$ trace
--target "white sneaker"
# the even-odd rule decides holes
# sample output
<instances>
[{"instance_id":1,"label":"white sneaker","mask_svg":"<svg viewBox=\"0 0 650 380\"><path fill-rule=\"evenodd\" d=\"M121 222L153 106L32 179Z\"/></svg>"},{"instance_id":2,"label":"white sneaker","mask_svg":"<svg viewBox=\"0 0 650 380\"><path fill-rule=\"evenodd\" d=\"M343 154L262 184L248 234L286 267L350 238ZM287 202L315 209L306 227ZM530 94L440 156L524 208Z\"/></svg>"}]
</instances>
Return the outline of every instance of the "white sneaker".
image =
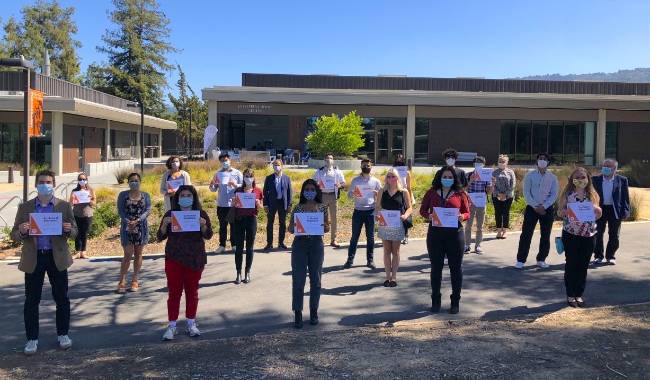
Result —
<instances>
[{"instance_id":1,"label":"white sneaker","mask_svg":"<svg viewBox=\"0 0 650 380\"><path fill-rule=\"evenodd\" d=\"M24 350L24 354L27 355L33 355L37 353L38 345L38 340L28 340L25 346Z\"/></svg>"},{"instance_id":2,"label":"white sneaker","mask_svg":"<svg viewBox=\"0 0 650 380\"><path fill-rule=\"evenodd\" d=\"M225 247L223 246L219 246L215 252L216 254L220 254L224 252L225 251Z\"/></svg>"},{"instance_id":3,"label":"white sneaker","mask_svg":"<svg viewBox=\"0 0 650 380\"><path fill-rule=\"evenodd\" d=\"M58 339L59 347L64 350L71 348L72 344L72 340L70 339L68 335L60 335L62 336L58 336Z\"/></svg>"},{"instance_id":4,"label":"white sneaker","mask_svg":"<svg viewBox=\"0 0 650 380\"><path fill-rule=\"evenodd\" d=\"M524 264L523 262L519 262L517 261L515 265L515 268L519 269L523 269L524 268Z\"/></svg>"},{"instance_id":5,"label":"white sneaker","mask_svg":"<svg viewBox=\"0 0 650 380\"><path fill-rule=\"evenodd\" d=\"M443 262L443 265L448 265L448 260L446 257Z\"/></svg>"},{"instance_id":6,"label":"white sneaker","mask_svg":"<svg viewBox=\"0 0 650 380\"><path fill-rule=\"evenodd\" d=\"M176 334L177 334L177 328L175 327L168 326L162 338L163 341L170 341L174 339Z\"/></svg>"},{"instance_id":7,"label":"white sneaker","mask_svg":"<svg viewBox=\"0 0 650 380\"><path fill-rule=\"evenodd\" d=\"M548 264L544 261L538 261L537 263L538 267L545 269L549 268L549 264Z\"/></svg>"},{"instance_id":8,"label":"white sneaker","mask_svg":"<svg viewBox=\"0 0 650 380\"><path fill-rule=\"evenodd\" d=\"M197 337L201 335L201 333L196 323L193 324L187 327L187 331L190 337Z\"/></svg>"},{"instance_id":9,"label":"white sneaker","mask_svg":"<svg viewBox=\"0 0 650 380\"><path fill-rule=\"evenodd\" d=\"M611 265L616 265L616 260L614 259L609 259L611 260L607 260L607 263Z\"/></svg>"},{"instance_id":10,"label":"white sneaker","mask_svg":"<svg viewBox=\"0 0 650 380\"><path fill-rule=\"evenodd\" d=\"M475 246L475 253L478 254L482 254L483 252L483 251L480 246L476 245L478 246Z\"/></svg>"}]
</instances>

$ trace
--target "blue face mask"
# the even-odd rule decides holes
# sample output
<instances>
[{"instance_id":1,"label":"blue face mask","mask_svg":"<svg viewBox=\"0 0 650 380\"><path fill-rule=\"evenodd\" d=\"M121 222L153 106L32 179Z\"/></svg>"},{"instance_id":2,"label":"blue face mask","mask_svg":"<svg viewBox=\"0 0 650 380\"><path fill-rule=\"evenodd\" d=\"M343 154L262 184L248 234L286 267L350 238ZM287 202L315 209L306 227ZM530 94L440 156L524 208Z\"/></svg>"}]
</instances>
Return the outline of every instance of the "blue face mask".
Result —
<instances>
[{"instance_id":1,"label":"blue face mask","mask_svg":"<svg viewBox=\"0 0 650 380\"><path fill-rule=\"evenodd\" d=\"M178 201L180 207L184 208L188 208L192 206L193 204L193 197L180 197Z\"/></svg>"},{"instance_id":2,"label":"blue face mask","mask_svg":"<svg viewBox=\"0 0 650 380\"><path fill-rule=\"evenodd\" d=\"M317 194L317 192L315 191L305 191L304 190L303 195L305 198L305 199L310 200L310 201L315 199Z\"/></svg>"},{"instance_id":3,"label":"blue face mask","mask_svg":"<svg viewBox=\"0 0 650 380\"><path fill-rule=\"evenodd\" d=\"M52 184L39 184L36 186L38 195L45 196L52 195L54 190Z\"/></svg>"},{"instance_id":4,"label":"blue face mask","mask_svg":"<svg viewBox=\"0 0 650 380\"><path fill-rule=\"evenodd\" d=\"M222 164L222 168L228 170L230 167L230 162L228 161L224 161Z\"/></svg>"},{"instance_id":5,"label":"blue face mask","mask_svg":"<svg viewBox=\"0 0 650 380\"><path fill-rule=\"evenodd\" d=\"M611 176L613 173L613 172L612 168L608 167L602 167L601 171L603 175L607 176Z\"/></svg>"},{"instance_id":6,"label":"blue face mask","mask_svg":"<svg viewBox=\"0 0 650 380\"><path fill-rule=\"evenodd\" d=\"M140 187L140 182L134 181L130 182L129 183L129 188L132 190L138 190Z\"/></svg>"},{"instance_id":7,"label":"blue face mask","mask_svg":"<svg viewBox=\"0 0 650 380\"><path fill-rule=\"evenodd\" d=\"M454 179L452 178L442 178L441 181L443 187L448 188L452 187L454 183Z\"/></svg>"}]
</instances>

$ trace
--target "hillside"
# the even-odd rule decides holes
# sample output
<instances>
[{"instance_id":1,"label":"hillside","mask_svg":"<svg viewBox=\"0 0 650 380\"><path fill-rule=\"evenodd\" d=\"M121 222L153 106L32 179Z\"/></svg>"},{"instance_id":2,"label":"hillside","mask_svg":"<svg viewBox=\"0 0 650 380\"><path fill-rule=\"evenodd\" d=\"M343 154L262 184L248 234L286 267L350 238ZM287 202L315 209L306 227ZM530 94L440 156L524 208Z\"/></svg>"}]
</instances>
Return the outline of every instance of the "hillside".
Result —
<instances>
[{"instance_id":1,"label":"hillside","mask_svg":"<svg viewBox=\"0 0 650 380\"><path fill-rule=\"evenodd\" d=\"M595 81L618 82L650 83L650 68L635 68L637 69L626 70L622 70L612 73L606 73L572 74L565 75L557 74L552 74L540 75L516 78L516 79L539 80L566 81Z\"/></svg>"}]
</instances>

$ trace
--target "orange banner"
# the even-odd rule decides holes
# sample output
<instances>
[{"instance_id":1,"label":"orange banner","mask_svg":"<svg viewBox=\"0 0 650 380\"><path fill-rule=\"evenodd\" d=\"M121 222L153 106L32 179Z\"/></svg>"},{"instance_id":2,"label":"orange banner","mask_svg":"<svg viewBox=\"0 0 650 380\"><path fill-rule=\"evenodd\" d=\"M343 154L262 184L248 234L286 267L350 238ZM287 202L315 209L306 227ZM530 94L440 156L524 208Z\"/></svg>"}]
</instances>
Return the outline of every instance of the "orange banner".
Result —
<instances>
[{"instance_id":1,"label":"orange banner","mask_svg":"<svg viewBox=\"0 0 650 380\"><path fill-rule=\"evenodd\" d=\"M41 127L43 119L43 99L44 93L38 90L31 89L29 93L31 98L30 100L31 106L31 118L29 118L30 123L28 127L29 137L36 137L42 135Z\"/></svg>"}]
</instances>

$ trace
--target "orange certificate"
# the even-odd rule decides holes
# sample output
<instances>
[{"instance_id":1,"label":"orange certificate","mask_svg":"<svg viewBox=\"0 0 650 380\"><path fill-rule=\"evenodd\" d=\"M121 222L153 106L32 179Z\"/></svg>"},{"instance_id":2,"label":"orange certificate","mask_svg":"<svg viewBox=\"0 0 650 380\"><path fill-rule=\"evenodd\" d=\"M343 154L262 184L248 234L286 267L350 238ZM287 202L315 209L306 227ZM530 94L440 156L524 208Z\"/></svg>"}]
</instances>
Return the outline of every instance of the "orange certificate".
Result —
<instances>
[{"instance_id":1,"label":"orange certificate","mask_svg":"<svg viewBox=\"0 0 650 380\"><path fill-rule=\"evenodd\" d=\"M400 217L402 213L398 210L380 210L378 217L378 222L380 227L384 227L397 228L402 227L402 222Z\"/></svg>"},{"instance_id":2,"label":"orange certificate","mask_svg":"<svg viewBox=\"0 0 650 380\"><path fill-rule=\"evenodd\" d=\"M200 231L200 211L196 210L191 211L172 211L171 217L172 219L171 225L172 227L172 232L193 232Z\"/></svg>"},{"instance_id":3,"label":"orange certificate","mask_svg":"<svg viewBox=\"0 0 650 380\"><path fill-rule=\"evenodd\" d=\"M321 212L304 212L300 213L294 213L294 233L296 236L319 235L324 235L324 214Z\"/></svg>"},{"instance_id":4,"label":"orange certificate","mask_svg":"<svg viewBox=\"0 0 650 380\"><path fill-rule=\"evenodd\" d=\"M592 222L596 220L594 210L593 203L589 201L585 201L583 202L573 202L567 204L567 213L568 219L572 222Z\"/></svg>"},{"instance_id":5,"label":"orange certificate","mask_svg":"<svg viewBox=\"0 0 650 380\"><path fill-rule=\"evenodd\" d=\"M450 208L434 207L431 214L431 218L432 226L436 227L451 228L458 228L459 222L458 218L459 216L459 208Z\"/></svg>"},{"instance_id":6,"label":"orange certificate","mask_svg":"<svg viewBox=\"0 0 650 380\"><path fill-rule=\"evenodd\" d=\"M236 196L233 200L233 206L237 208L251 209L255 208L256 194L254 193L250 193L239 192L235 193L235 197Z\"/></svg>"},{"instance_id":7,"label":"orange certificate","mask_svg":"<svg viewBox=\"0 0 650 380\"><path fill-rule=\"evenodd\" d=\"M180 178L169 180L166 181L167 189L169 191L176 192L180 186L184 185L184 179L185 178L181 177Z\"/></svg>"},{"instance_id":8,"label":"orange certificate","mask_svg":"<svg viewBox=\"0 0 650 380\"><path fill-rule=\"evenodd\" d=\"M62 235L62 213L30 213L29 217L30 223L30 227L29 234L33 236L41 236L50 235L55 236Z\"/></svg>"},{"instance_id":9,"label":"orange certificate","mask_svg":"<svg viewBox=\"0 0 650 380\"><path fill-rule=\"evenodd\" d=\"M90 203L90 192L86 190L80 190L78 191L73 191L72 196L72 203L75 204L79 204Z\"/></svg>"}]
</instances>

